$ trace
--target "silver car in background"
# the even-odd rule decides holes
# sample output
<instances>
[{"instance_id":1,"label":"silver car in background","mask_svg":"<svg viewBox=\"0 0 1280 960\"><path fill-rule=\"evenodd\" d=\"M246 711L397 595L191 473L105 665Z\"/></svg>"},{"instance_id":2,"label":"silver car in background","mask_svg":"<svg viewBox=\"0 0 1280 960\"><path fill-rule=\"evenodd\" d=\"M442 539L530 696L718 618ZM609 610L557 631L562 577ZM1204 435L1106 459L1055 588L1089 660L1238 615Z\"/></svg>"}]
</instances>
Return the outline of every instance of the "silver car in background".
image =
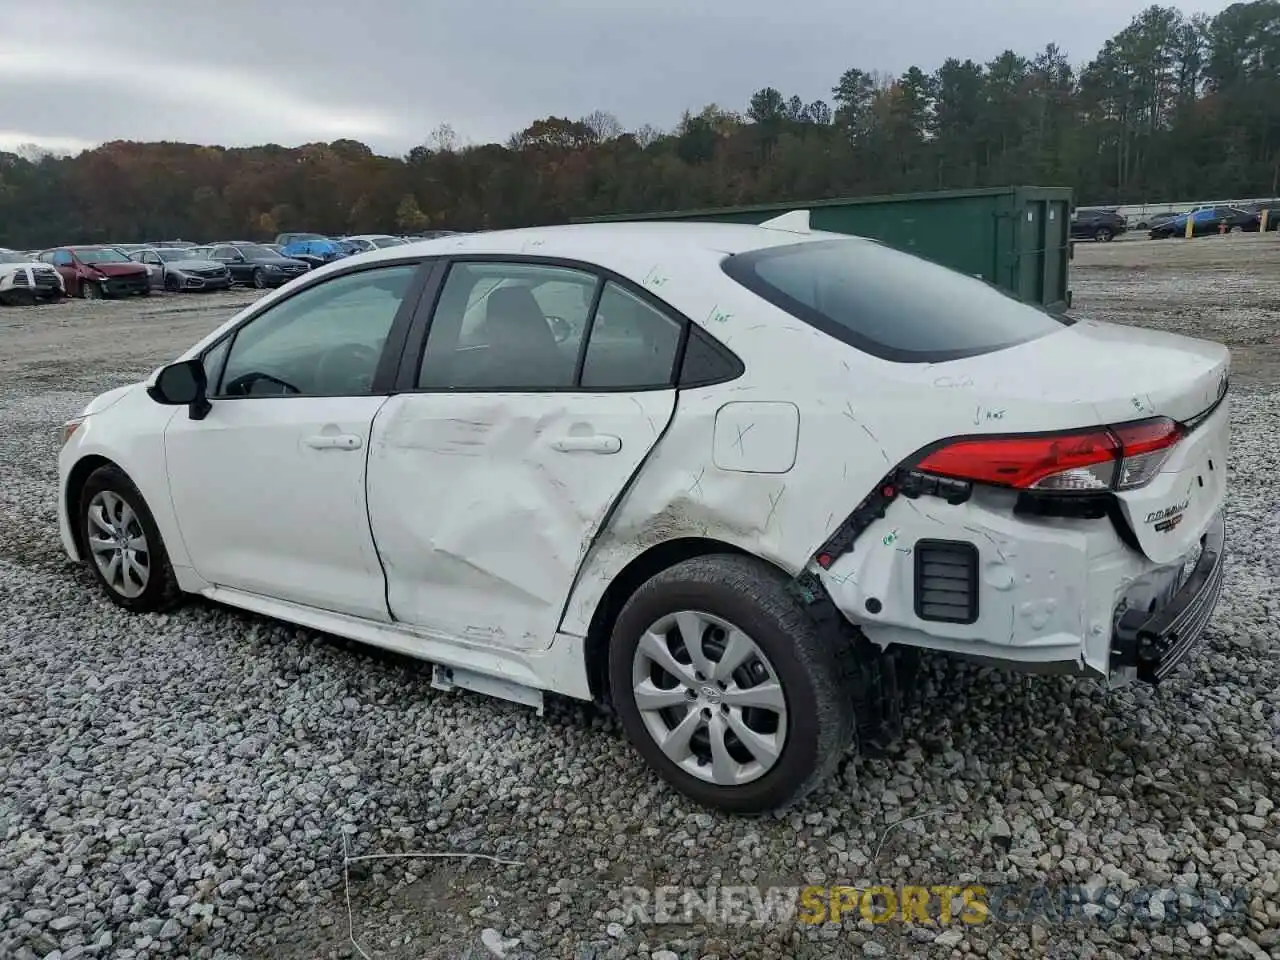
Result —
<instances>
[{"instance_id":1,"label":"silver car in background","mask_svg":"<svg viewBox=\"0 0 1280 960\"><path fill-rule=\"evenodd\" d=\"M337 241L349 249L351 253L362 253L404 244L408 241L400 237L374 234L375 235L359 235L344 237Z\"/></svg>"},{"instance_id":2,"label":"silver car in background","mask_svg":"<svg viewBox=\"0 0 1280 960\"><path fill-rule=\"evenodd\" d=\"M199 253L193 254L190 248L147 248L129 253L130 258L147 266L151 288L172 292L228 289L232 282L231 275L226 265L210 259Z\"/></svg>"}]
</instances>

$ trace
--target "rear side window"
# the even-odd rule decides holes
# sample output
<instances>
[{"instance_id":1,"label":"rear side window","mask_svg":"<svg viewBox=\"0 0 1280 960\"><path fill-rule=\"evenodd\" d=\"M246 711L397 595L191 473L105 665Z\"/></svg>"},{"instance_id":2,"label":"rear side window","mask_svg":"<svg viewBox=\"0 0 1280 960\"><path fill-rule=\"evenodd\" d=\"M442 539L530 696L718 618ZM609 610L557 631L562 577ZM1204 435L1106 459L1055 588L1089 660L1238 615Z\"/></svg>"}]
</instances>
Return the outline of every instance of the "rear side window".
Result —
<instances>
[{"instance_id":1,"label":"rear side window","mask_svg":"<svg viewBox=\"0 0 1280 960\"><path fill-rule=\"evenodd\" d=\"M1072 321L1023 302L978 279L873 241L851 238L771 247L727 258L722 266L727 275L764 299L814 327L873 356L896 362L940 362L992 352L1058 331Z\"/></svg>"}]
</instances>

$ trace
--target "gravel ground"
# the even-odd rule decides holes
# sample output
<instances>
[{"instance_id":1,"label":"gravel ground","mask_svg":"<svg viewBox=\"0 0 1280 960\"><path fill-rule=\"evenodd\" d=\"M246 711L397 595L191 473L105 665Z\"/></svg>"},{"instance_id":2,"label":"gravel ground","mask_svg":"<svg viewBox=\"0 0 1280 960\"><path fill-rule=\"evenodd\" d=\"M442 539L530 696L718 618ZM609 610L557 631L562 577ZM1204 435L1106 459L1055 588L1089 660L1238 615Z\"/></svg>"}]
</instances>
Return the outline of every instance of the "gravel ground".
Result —
<instances>
[{"instance_id":1,"label":"gravel ground","mask_svg":"<svg viewBox=\"0 0 1280 960\"><path fill-rule=\"evenodd\" d=\"M1280 237L1078 246L1073 279L1078 313L1218 337L1236 349L1229 572L1225 597L1201 653L1159 690L1138 686L1110 692L1091 682L1019 678L931 659L904 737L883 759L858 759L799 807L776 817L737 819L709 814L664 790L626 745L615 722L589 708L554 700L544 718L504 702L431 690L426 668L318 634L196 601L167 616L128 616L100 598L88 575L62 559L54 522L56 428L94 393L146 373L253 296L249 293L0 310L0 957L490 957L807 958L880 956L1121 957L1162 954L1280 958L1280 667L1274 651L1278 611L1275 423L1280 421L1274 330L1280 315ZM1216 918L1176 915L1177 904L1145 903L1142 915L952 926L854 923L836 927L637 922L615 899L623 885L959 885L1106 886L1141 901L1152 886L1246 891L1238 910ZM462 851L506 859L408 858L351 861L344 880L344 848L353 856Z\"/></svg>"}]
</instances>

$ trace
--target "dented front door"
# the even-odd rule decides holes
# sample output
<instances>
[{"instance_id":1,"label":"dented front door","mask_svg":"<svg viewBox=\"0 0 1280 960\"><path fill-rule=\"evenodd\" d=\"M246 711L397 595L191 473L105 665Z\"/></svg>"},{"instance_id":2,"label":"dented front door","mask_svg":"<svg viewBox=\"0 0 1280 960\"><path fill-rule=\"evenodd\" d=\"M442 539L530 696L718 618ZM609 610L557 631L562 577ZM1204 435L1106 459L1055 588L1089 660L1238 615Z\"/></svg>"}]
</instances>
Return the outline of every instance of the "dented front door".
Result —
<instances>
[{"instance_id":1,"label":"dented front door","mask_svg":"<svg viewBox=\"0 0 1280 960\"><path fill-rule=\"evenodd\" d=\"M389 606L394 619L448 638L522 649L543 649L551 643L580 562L606 515L664 429L674 410L676 393L674 389L622 393L425 393L393 395L375 419L368 472L368 501L373 534L386 574Z\"/></svg>"}]
</instances>

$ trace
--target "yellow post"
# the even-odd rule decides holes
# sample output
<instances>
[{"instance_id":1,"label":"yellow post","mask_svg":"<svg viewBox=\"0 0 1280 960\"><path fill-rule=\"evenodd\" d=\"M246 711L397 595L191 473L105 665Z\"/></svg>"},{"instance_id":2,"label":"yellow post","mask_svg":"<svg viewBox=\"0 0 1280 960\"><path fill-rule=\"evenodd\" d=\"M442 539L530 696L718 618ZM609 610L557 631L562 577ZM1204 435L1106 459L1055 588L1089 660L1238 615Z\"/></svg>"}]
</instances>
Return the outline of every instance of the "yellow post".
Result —
<instances>
[{"instance_id":1,"label":"yellow post","mask_svg":"<svg viewBox=\"0 0 1280 960\"><path fill-rule=\"evenodd\" d=\"M1187 217L1184 234L1187 239L1193 238L1194 224L1194 214L1188 212Z\"/></svg>"},{"instance_id":2,"label":"yellow post","mask_svg":"<svg viewBox=\"0 0 1280 960\"><path fill-rule=\"evenodd\" d=\"M1268 230L1269 208L1263 207L1261 211L1260 218L1259 232L1264 233Z\"/></svg>"}]
</instances>

